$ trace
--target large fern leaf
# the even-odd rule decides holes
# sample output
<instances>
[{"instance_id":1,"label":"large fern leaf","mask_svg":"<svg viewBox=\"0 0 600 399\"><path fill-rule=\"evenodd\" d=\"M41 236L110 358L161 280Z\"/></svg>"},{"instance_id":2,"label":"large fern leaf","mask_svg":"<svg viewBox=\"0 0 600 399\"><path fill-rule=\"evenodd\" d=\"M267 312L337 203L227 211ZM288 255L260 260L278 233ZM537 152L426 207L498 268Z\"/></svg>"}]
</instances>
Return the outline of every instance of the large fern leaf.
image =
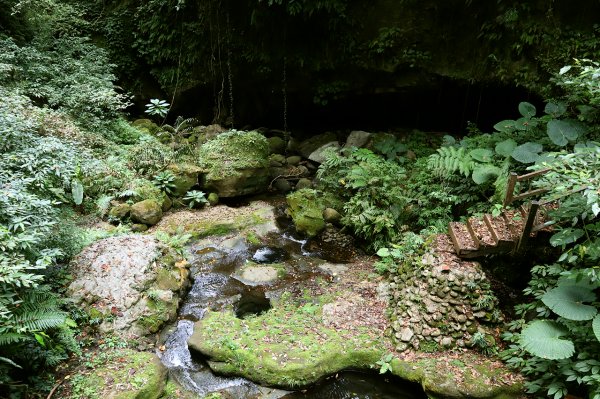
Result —
<instances>
[{"instance_id":1,"label":"large fern leaf","mask_svg":"<svg viewBox=\"0 0 600 399\"><path fill-rule=\"evenodd\" d=\"M26 340L28 337L27 335L16 333L0 333L0 347L9 345Z\"/></svg>"},{"instance_id":2,"label":"large fern leaf","mask_svg":"<svg viewBox=\"0 0 600 399\"><path fill-rule=\"evenodd\" d=\"M16 324L21 326L29 331L41 331L58 327L64 323L67 317L66 313L61 311L35 311L33 312L27 312L16 316L15 319Z\"/></svg>"},{"instance_id":3,"label":"large fern leaf","mask_svg":"<svg viewBox=\"0 0 600 399\"><path fill-rule=\"evenodd\" d=\"M560 338L568 334L568 330L563 326L554 321L542 320L536 320L529 324L521 333L521 346L528 352L539 357L552 360L565 359L571 357L574 353L575 349L572 341Z\"/></svg>"}]
</instances>

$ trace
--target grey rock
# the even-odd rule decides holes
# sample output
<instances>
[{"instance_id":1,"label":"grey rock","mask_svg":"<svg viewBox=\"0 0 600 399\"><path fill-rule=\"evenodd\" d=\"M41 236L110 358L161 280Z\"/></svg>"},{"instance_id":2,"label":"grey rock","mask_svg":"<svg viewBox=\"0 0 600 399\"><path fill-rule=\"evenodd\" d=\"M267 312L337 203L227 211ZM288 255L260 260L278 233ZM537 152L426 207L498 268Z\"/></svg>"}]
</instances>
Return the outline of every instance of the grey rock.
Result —
<instances>
[{"instance_id":1,"label":"grey rock","mask_svg":"<svg viewBox=\"0 0 600 399\"><path fill-rule=\"evenodd\" d=\"M288 165L295 166L299 165L302 160L302 157L296 155L294 156L290 156L286 158L286 162Z\"/></svg>"},{"instance_id":2,"label":"grey rock","mask_svg":"<svg viewBox=\"0 0 600 399\"><path fill-rule=\"evenodd\" d=\"M341 147L337 141L333 141L325 144L318 148L313 151L307 158L312 161L321 164L327 159L327 155L332 151L337 153Z\"/></svg>"},{"instance_id":3,"label":"grey rock","mask_svg":"<svg viewBox=\"0 0 600 399\"><path fill-rule=\"evenodd\" d=\"M301 142L298 146L298 150L301 155L305 158L309 158L309 155L313 153L314 151L328 143L335 142L337 141L337 135L331 132L327 132L322 134L316 135L308 139Z\"/></svg>"},{"instance_id":4,"label":"grey rock","mask_svg":"<svg viewBox=\"0 0 600 399\"><path fill-rule=\"evenodd\" d=\"M149 225L153 225L157 223L162 217L162 207L157 201L150 199L142 201L136 203L131 206L131 219L135 222Z\"/></svg>"},{"instance_id":5,"label":"grey rock","mask_svg":"<svg viewBox=\"0 0 600 399\"><path fill-rule=\"evenodd\" d=\"M363 131L352 131L349 135L344 146L349 148L352 147L356 147L361 148L366 146L369 142L373 134Z\"/></svg>"},{"instance_id":6,"label":"grey rock","mask_svg":"<svg viewBox=\"0 0 600 399\"><path fill-rule=\"evenodd\" d=\"M401 341L405 342L409 342L412 338L414 335L414 333L410 328L406 327L402 329L400 333L401 334L400 339Z\"/></svg>"},{"instance_id":7,"label":"grey rock","mask_svg":"<svg viewBox=\"0 0 600 399\"><path fill-rule=\"evenodd\" d=\"M330 223L334 223L334 224L339 222L341 218L341 215L335 209L331 208L327 208L323 210L323 217L325 221L325 222Z\"/></svg>"},{"instance_id":8,"label":"grey rock","mask_svg":"<svg viewBox=\"0 0 600 399\"><path fill-rule=\"evenodd\" d=\"M290 183L285 179L281 178L279 179L278 179L274 182L273 187L278 191L282 193L287 193L291 191L292 187Z\"/></svg>"}]
</instances>

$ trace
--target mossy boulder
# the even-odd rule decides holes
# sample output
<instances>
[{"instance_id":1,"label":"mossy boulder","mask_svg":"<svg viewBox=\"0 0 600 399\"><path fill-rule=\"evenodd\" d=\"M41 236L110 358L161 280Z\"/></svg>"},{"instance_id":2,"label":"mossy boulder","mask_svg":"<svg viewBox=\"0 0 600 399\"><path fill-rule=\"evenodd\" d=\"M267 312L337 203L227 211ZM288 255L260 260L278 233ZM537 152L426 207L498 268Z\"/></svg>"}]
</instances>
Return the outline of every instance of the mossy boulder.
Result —
<instances>
[{"instance_id":1,"label":"mossy boulder","mask_svg":"<svg viewBox=\"0 0 600 399\"><path fill-rule=\"evenodd\" d=\"M159 330L165 322L175 317L179 301L188 283L188 264L173 250L149 235L132 234L124 236L112 237L97 241L85 249L73 260L71 271L73 278L67 293L74 302L96 318L101 319L100 330L106 333L113 333L122 337L143 336Z\"/></svg>"},{"instance_id":2,"label":"mossy boulder","mask_svg":"<svg viewBox=\"0 0 600 399\"><path fill-rule=\"evenodd\" d=\"M286 144L285 140L280 137L274 136L275 137L270 137L268 140L271 155L272 154L280 154L284 152L286 148Z\"/></svg>"},{"instance_id":3,"label":"mossy boulder","mask_svg":"<svg viewBox=\"0 0 600 399\"><path fill-rule=\"evenodd\" d=\"M208 197L207 198L208 201L210 206L214 206L218 204L219 202L219 197L217 193L209 193Z\"/></svg>"},{"instance_id":4,"label":"mossy boulder","mask_svg":"<svg viewBox=\"0 0 600 399\"><path fill-rule=\"evenodd\" d=\"M194 165L190 164L171 164L166 168L174 174L175 178L173 182L174 187L172 195L176 197L181 197L185 195L192 187L198 184L198 178L199 174L202 170L198 167Z\"/></svg>"},{"instance_id":5,"label":"mossy boulder","mask_svg":"<svg viewBox=\"0 0 600 399\"><path fill-rule=\"evenodd\" d=\"M136 127L136 128L141 130L145 130L149 133L154 135L155 134L160 130L160 127L155 123L149 119L138 119L132 122L132 126Z\"/></svg>"},{"instance_id":6,"label":"mossy boulder","mask_svg":"<svg viewBox=\"0 0 600 399\"><path fill-rule=\"evenodd\" d=\"M316 308L281 301L276 307L259 316L245 319L238 319L233 312L208 312L204 319L196 323L193 334L188 341L189 348L208 357L208 364L216 372L227 375L239 375L261 384L295 389L314 383L323 377L348 368L368 368L382 357L384 351L380 346L366 334L358 336L351 340L344 337L334 329L315 324L320 315L312 313ZM319 329L319 335L310 332L315 328Z\"/></svg>"},{"instance_id":7,"label":"mossy boulder","mask_svg":"<svg viewBox=\"0 0 600 399\"><path fill-rule=\"evenodd\" d=\"M202 145L199 152L199 165L203 173L202 186L208 190L216 192L221 197L232 197L260 193L267 188L269 177L268 171L269 161L269 143L264 136L256 132L230 131L222 134Z\"/></svg>"},{"instance_id":8,"label":"mossy boulder","mask_svg":"<svg viewBox=\"0 0 600 399\"><path fill-rule=\"evenodd\" d=\"M155 200L150 199L142 201L136 203L131 206L131 219L134 221L142 224L153 225L159 222L162 217L162 205Z\"/></svg>"},{"instance_id":9,"label":"mossy boulder","mask_svg":"<svg viewBox=\"0 0 600 399\"><path fill-rule=\"evenodd\" d=\"M107 360L105 365L95 368L93 372L84 374L77 384L79 389L86 393L88 398L93 399L158 399L163 395L167 378L167 370L155 354L148 352L138 352L127 348L102 354Z\"/></svg>"},{"instance_id":10,"label":"mossy boulder","mask_svg":"<svg viewBox=\"0 0 600 399\"><path fill-rule=\"evenodd\" d=\"M321 197L316 190L310 189L302 189L286 196L288 207L286 211L292 218L297 231L305 234L310 237L315 236L324 229L326 224L323 215L325 207L322 203Z\"/></svg>"},{"instance_id":11,"label":"mossy boulder","mask_svg":"<svg viewBox=\"0 0 600 399\"><path fill-rule=\"evenodd\" d=\"M109 214L109 218L115 220L121 220L126 219L129 215L131 210L131 206L125 203L117 203L110 209Z\"/></svg>"}]
</instances>

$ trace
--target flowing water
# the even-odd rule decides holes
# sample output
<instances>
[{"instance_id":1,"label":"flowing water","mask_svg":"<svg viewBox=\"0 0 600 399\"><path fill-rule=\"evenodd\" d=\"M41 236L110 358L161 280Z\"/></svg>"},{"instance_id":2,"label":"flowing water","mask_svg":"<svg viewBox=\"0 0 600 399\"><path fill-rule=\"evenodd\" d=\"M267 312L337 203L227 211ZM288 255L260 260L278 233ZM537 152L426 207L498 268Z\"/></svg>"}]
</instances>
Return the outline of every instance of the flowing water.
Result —
<instances>
[{"instance_id":1,"label":"flowing water","mask_svg":"<svg viewBox=\"0 0 600 399\"><path fill-rule=\"evenodd\" d=\"M244 238L234 238L221 241L217 239L202 240L189 248L191 255L191 275L193 284L180 309L178 322L163 332L165 351L158 353L163 363L169 370L170 376L186 389L196 393L201 397L212 392L222 392L224 398L245 399L272 399L281 398L294 399L307 398L340 399L410 399L426 397L420 387L395 378L385 378L374 374L348 371L342 372L302 391L294 392L260 386L242 378L223 377L213 374L203 358L188 350L187 341L193 332L194 322L201 319L207 310L219 310L232 307L239 318L266 311L270 308L270 298L278 296L290 281L302 281L315 276L315 265L325 262L316 255L306 250L306 240L295 236L293 232L287 231L270 235L267 245L249 247ZM265 290L265 286L243 284L234 274L247 260L265 264L277 262L286 264L287 276Z\"/></svg>"}]
</instances>

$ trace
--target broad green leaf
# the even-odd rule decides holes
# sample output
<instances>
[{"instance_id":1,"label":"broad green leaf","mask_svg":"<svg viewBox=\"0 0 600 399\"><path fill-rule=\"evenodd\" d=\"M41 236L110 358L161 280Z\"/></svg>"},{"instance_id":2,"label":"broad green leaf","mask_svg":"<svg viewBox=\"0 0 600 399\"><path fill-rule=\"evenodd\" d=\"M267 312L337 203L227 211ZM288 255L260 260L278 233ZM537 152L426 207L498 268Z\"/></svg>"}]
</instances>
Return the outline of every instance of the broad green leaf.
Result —
<instances>
[{"instance_id":1,"label":"broad green leaf","mask_svg":"<svg viewBox=\"0 0 600 399\"><path fill-rule=\"evenodd\" d=\"M574 281L567 284L560 284L556 287L546 292L542 297L542 302L558 315L567 319L576 321L591 320L597 314L597 310L595 306L587 305L582 302L592 302L596 300L596 296L587 284L578 284Z\"/></svg>"},{"instance_id":2,"label":"broad green leaf","mask_svg":"<svg viewBox=\"0 0 600 399\"><path fill-rule=\"evenodd\" d=\"M556 118L561 116L567 111L566 106L562 103L547 103L545 107L544 112Z\"/></svg>"},{"instance_id":3,"label":"broad green leaf","mask_svg":"<svg viewBox=\"0 0 600 399\"><path fill-rule=\"evenodd\" d=\"M499 122L494 125L494 129L501 132L508 132L508 133L512 132L517 129L516 128L516 122L513 120L504 120L500 122Z\"/></svg>"},{"instance_id":4,"label":"broad green leaf","mask_svg":"<svg viewBox=\"0 0 600 399\"><path fill-rule=\"evenodd\" d=\"M545 320L536 320L528 325L520 334L521 338L520 342L523 349L532 354L541 358L555 360L569 358L574 354L575 349L572 341L559 338L568 334L568 330L564 327L556 322Z\"/></svg>"},{"instance_id":5,"label":"broad green leaf","mask_svg":"<svg viewBox=\"0 0 600 399\"><path fill-rule=\"evenodd\" d=\"M501 169L495 166L491 165L480 165L473 170L472 179L477 184L482 184L488 181L493 178L495 178L501 173Z\"/></svg>"},{"instance_id":6,"label":"broad green leaf","mask_svg":"<svg viewBox=\"0 0 600 399\"><path fill-rule=\"evenodd\" d=\"M592 325L593 331L598 341L600 341L600 315L596 315L596 316L593 320Z\"/></svg>"},{"instance_id":7,"label":"broad green leaf","mask_svg":"<svg viewBox=\"0 0 600 399\"><path fill-rule=\"evenodd\" d=\"M547 133L553 143L559 146L563 146L568 145L569 141L573 141L577 139L581 134L585 133L585 128L579 122L571 120L553 120L548 123L547 128Z\"/></svg>"},{"instance_id":8,"label":"broad green leaf","mask_svg":"<svg viewBox=\"0 0 600 399\"><path fill-rule=\"evenodd\" d=\"M536 107L530 103L526 102L521 102L518 107L519 112L523 117L527 117L530 118L536 115Z\"/></svg>"},{"instance_id":9,"label":"broad green leaf","mask_svg":"<svg viewBox=\"0 0 600 399\"><path fill-rule=\"evenodd\" d=\"M559 75L562 75L568 72L572 67L573 66L568 65L567 66L563 66L559 71Z\"/></svg>"},{"instance_id":10,"label":"broad green leaf","mask_svg":"<svg viewBox=\"0 0 600 399\"><path fill-rule=\"evenodd\" d=\"M502 156L509 157L513 151L517 146L517 142L512 139L508 139L503 141L496 144L495 149L496 153Z\"/></svg>"},{"instance_id":11,"label":"broad green leaf","mask_svg":"<svg viewBox=\"0 0 600 399\"><path fill-rule=\"evenodd\" d=\"M534 124L531 123L531 119L530 119L526 117L522 117L515 121L515 126L517 130L524 131L528 129L528 128Z\"/></svg>"},{"instance_id":12,"label":"broad green leaf","mask_svg":"<svg viewBox=\"0 0 600 399\"><path fill-rule=\"evenodd\" d=\"M388 248L382 248L378 250L376 254L380 257L386 257L390 255L390 252Z\"/></svg>"},{"instance_id":13,"label":"broad green leaf","mask_svg":"<svg viewBox=\"0 0 600 399\"><path fill-rule=\"evenodd\" d=\"M527 143L520 145L515 148L511 154L512 157L519 162L524 163L532 163L536 161L539 157L539 153L543 150L543 146L541 144L533 142L527 142Z\"/></svg>"},{"instance_id":14,"label":"broad green leaf","mask_svg":"<svg viewBox=\"0 0 600 399\"><path fill-rule=\"evenodd\" d=\"M71 188L73 200L76 205L81 205L81 204L83 200L83 196L84 188L82 182L78 179L74 179L71 183Z\"/></svg>"},{"instance_id":15,"label":"broad green leaf","mask_svg":"<svg viewBox=\"0 0 600 399\"><path fill-rule=\"evenodd\" d=\"M469 152L469 155L474 159L480 162L486 163L491 161L493 156L493 151L489 149L478 148Z\"/></svg>"},{"instance_id":16,"label":"broad green leaf","mask_svg":"<svg viewBox=\"0 0 600 399\"><path fill-rule=\"evenodd\" d=\"M576 241L580 238L585 234L584 230L580 229L572 228L566 228L554 234L550 239L550 244L555 247L572 243Z\"/></svg>"}]
</instances>

